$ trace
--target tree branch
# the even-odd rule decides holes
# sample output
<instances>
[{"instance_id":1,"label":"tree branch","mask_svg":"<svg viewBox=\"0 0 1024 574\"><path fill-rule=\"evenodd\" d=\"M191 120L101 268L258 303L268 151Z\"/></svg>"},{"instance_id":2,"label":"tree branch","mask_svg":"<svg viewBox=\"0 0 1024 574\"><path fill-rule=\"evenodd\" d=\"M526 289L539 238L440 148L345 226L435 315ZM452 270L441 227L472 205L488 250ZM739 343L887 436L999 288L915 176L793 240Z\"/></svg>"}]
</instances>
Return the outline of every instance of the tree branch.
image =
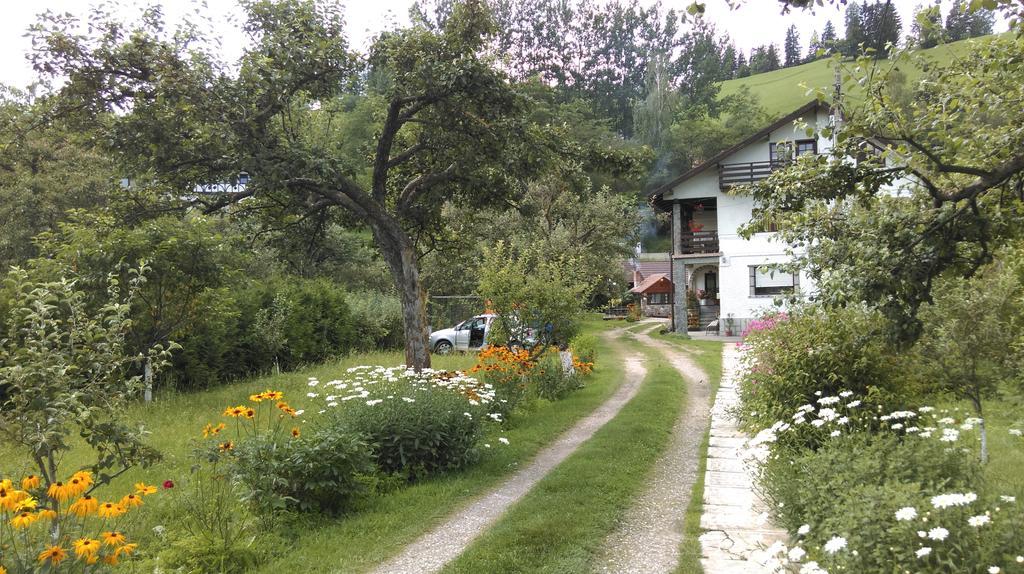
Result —
<instances>
[{"instance_id":1,"label":"tree branch","mask_svg":"<svg viewBox=\"0 0 1024 574\"><path fill-rule=\"evenodd\" d=\"M398 202L396 211L403 214L416 200L421 195L437 184L451 179L454 175L457 165L455 161L444 170L445 171L432 173L424 174L412 180L406 185L401 194Z\"/></svg>"}]
</instances>

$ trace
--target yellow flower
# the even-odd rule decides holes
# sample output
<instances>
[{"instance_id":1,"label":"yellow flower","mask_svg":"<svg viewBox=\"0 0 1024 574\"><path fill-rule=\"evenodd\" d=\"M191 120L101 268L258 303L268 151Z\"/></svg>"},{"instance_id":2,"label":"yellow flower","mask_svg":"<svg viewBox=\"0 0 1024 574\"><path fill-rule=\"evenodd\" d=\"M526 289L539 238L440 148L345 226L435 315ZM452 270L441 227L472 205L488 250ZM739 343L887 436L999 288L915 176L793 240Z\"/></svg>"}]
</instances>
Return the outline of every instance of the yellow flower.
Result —
<instances>
[{"instance_id":1,"label":"yellow flower","mask_svg":"<svg viewBox=\"0 0 1024 574\"><path fill-rule=\"evenodd\" d=\"M38 505L38 500L31 496L27 496L19 502L16 511L35 510Z\"/></svg>"},{"instance_id":2,"label":"yellow flower","mask_svg":"<svg viewBox=\"0 0 1024 574\"><path fill-rule=\"evenodd\" d=\"M98 540L87 538L77 539L73 544L75 554L80 557L87 558L94 558L100 549L101 545Z\"/></svg>"},{"instance_id":3,"label":"yellow flower","mask_svg":"<svg viewBox=\"0 0 1024 574\"><path fill-rule=\"evenodd\" d=\"M93 497L86 495L72 503L67 511L80 517L84 517L97 512L99 507L99 502Z\"/></svg>"},{"instance_id":4,"label":"yellow flower","mask_svg":"<svg viewBox=\"0 0 1024 574\"><path fill-rule=\"evenodd\" d=\"M48 561L53 565L59 565L67 556L65 550L59 546L51 546L39 553L38 560L41 564Z\"/></svg>"},{"instance_id":5,"label":"yellow flower","mask_svg":"<svg viewBox=\"0 0 1024 574\"><path fill-rule=\"evenodd\" d=\"M2 566L0 566L0 574L7 574L7 569Z\"/></svg>"},{"instance_id":6,"label":"yellow flower","mask_svg":"<svg viewBox=\"0 0 1024 574\"><path fill-rule=\"evenodd\" d=\"M35 513L24 511L12 517L10 522L13 527L17 529L28 527L40 518Z\"/></svg>"},{"instance_id":7,"label":"yellow flower","mask_svg":"<svg viewBox=\"0 0 1024 574\"><path fill-rule=\"evenodd\" d=\"M101 518L115 518L122 515L126 512L126 508L122 505L116 503L108 502L100 505L98 509L98 513Z\"/></svg>"},{"instance_id":8,"label":"yellow flower","mask_svg":"<svg viewBox=\"0 0 1024 574\"><path fill-rule=\"evenodd\" d=\"M291 434L293 438L299 438L301 434L301 430L297 427L293 427L291 431Z\"/></svg>"},{"instance_id":9,"label":"yellow flower","mask_svg":"<svg viewBox=\"0 0 1024 574\"><path fill-rule=\"evenodd\" d=\"M208 423L203 430L203 437L206 438L218 434L227 426L223 423L219 423L218 425L213 425L212 423Z\"/></svg>"},{"instance_id":10,"label":"yellow flower","mask_svg":"<svg viewBox=\"0 0 1024 574\"><path fill-rule=\"evenodd\" d=\"M254 409L250 408L246 408L243 413L243 416L248 419L252 419L254 418L256 413Z\"/></svg>"},{"instance_id":11,"label":"yellow flower","mask_svg":"<svg viewBox=\"0 0 1024 574\"><path fill-rule=\"evenodd\" d=\"M82 478L83 477L73 476L65 486L71 497L75 497L84 493L89 488L89 482Z\"/></svg>"},{"instance_id":12,"label":"yellow flower","mask_svg":"<svg viewBox=\"0 0 1024 574\"><path fill-rule=\"evenodd\" d=\"M140 506L144 503L140 495L134 494L128 494L121 499L120 505L128 509Z\"/></svg>"},{"instance_id":13,"label":"yellow flower","mask_svg":"<svg viewBox=\"0 0 1024 574\"><path fill-rule=\"evenodd\" d=\"M283 392L277 391L266 390L263 394L266 400L279 400L283 398Z\"/></svg>"},{"instance_id":14,"label":"yellow flower","mask_svg":"<svg viewBox=\"0 0 1024 574\"><path fill-rule=\"evenodd\" d=\"M116 531L111 531L107 532L103 532L101 535L105 544L109 546L119 546L126 543L126 538L123 533Z\"/></svg>"},{"instance_id":15,"label":"yellow flower","mask_svg":"<svg viewBox=\"0 0 1024 574\"><path fill-rule=\"evenodd\" d=\"M135 484L136 493L143 496L147 496L153 494L157 492L157 487L145 484L144 482L140 482Z\"/></svg>"},{"instance_id":16,"label":"yellow flower","mask_svg":"<svg viewBox=\"0 0 1024 574\"><path fill-rule=\"evenodd\" d=\"M137 548L138 545L134 543L128 543L130 544L125 544L119 547L115 550L115 555L119 556L123 554L124 555L128 556L132 555Z\"/></svg>"},{"instance_id":17,"label":"yellow flower","mask_svg":"<svg viewBox=\"0 0 1024 574\"><path fill-rule=\"evenodd\" d=\"M40 519L47 519L52 520L57 518L57 512L51 509L41 509L37 514Z\"/></svg>"},{"instance_id":18,"label":"yellow flower","mask_svg":"<svg viewBox=\"0 0 1024 574\"><path fill-rule=\"evenodd\" d=\"M249 399L250 401L258 403L266 399L265 393L258 393L260 394L256 394L250 395Z\"/></svg>"},{"instance_id":19,"label":"yellow flower","mask_svg":"<svg viewBox=\"0 0 1024 574\"><path fill-rule=\"evenodd\" d=\"M119 561L115 550L115 553L107 555L102 558L103 562L108 565L115 566L119 564Z\"/></svg>"},{"instance_id":20,"label":"yellow flower","mask_svg":"<svg viewBox=\"0 0 1024 574\"><path fill-rule=\"evenodd\" d=\"M39 487L41 483L40 477L36 475L28 475L22 479L21 483L23 490L31 490Z\"/></svg>"},{"instance_id":21,"label":"yellow flower","mask_svg":"<svg viewBox=\"0 0 1024 574\"><path fill-rule=\"evenodd\" d=\"M50 484L47 493L49 497L59 502L65 502L74 496L68 486L61 482L57 482Z\"/></svg>"},{"instance_id":22,"label":"yellow flower","mask_svg":"<svg viewBox=\"0 0 1024 574\"><path fill-rule=\"evenodd\" d=\"M0 480L0 491L10 491L14 489L13 482L9 479Z\"/></svg>"},{"instance_id":23,"label":"yellow flower","mask_svg":"<svg viewBox=\"0 0 1024 574\"><path fill-rule=\"evenodd\" d=\"M231 441L228 441L221 443L217 446L221 452L227 452L233 450L235 444Z\"/></svg>"},{"instance_id":24,"label":"yellow flower","mask_svg":"<svg viewBox=\"0 0 1024 574\"><path fill-rule=\"evenodd\" d=\"M241 416L246 412L247 407L243 406L227 407L223 413L224 416L237 417Z\"/></svg>"},{"instance_id":25,"label":"yellow flower","mask_svg":"<svg viewBox=\"0 0 1024 574\"><path fill-rule=\"evenodd\" d=\"M28 493L17 490L0 488L0 508L13 512L17 511L21 502L29 497Z\"/></svg>"}]
</instances>

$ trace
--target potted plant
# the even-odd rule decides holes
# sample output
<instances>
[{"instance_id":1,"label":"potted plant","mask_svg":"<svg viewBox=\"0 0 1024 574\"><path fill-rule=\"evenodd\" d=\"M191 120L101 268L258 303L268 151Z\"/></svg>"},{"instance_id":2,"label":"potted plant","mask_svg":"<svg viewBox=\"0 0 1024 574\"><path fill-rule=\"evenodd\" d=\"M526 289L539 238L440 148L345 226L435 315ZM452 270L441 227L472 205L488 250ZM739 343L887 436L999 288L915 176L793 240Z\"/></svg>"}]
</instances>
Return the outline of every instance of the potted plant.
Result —
<instances>
[{"instance_id":1,"label":"potted plant","mask_svg":"<svg viewBox=\"0 0 1024 574\"><path fill-rule=\"evenodd\" d=\"M710 299L710 293L702 288L697 291L697 296L700 305L706 306L711 304Z\"/></svg>"}]
</instances>

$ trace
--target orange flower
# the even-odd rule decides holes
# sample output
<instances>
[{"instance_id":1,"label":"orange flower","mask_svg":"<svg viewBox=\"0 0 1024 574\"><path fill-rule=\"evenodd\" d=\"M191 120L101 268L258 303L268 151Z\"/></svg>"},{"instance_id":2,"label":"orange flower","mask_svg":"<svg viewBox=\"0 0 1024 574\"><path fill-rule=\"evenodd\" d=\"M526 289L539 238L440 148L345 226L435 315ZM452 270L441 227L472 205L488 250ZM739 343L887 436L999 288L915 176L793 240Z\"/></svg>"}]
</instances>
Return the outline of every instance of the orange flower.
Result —
<instances>
[{"instance_id":1,"label":"orange flower","mask_svg":"<svg viewBox=\"0 0 1024 574\"><path fill-rule=\"evenodd\" d=\"M46 519L53 520L57 518L57 512L51 509L43 509L37 512L40 519Z\"/></svg>"},{"instance_id":2,"label":"orange flower","mask_svg":"<svg viewBox=\"0 0 1024 574\"><path fill-rule=\"evenodd\" d=\"M247 419L252 419L254 418L256 413L254 409L250 408L246 408L243 413L243 416Z\"/></svg>"},{"instance_id":3,"label":"orange flower","mask_svg":"<svg viewBox=\"0 0 1024 574\"><path fill-rule=\"evenodd\" d=\"M250 401L258 403L266 399L265 393L258 393L260 394L256 394L250 395L249 399Z\"/></svg>"},{"instance_id":4,"label":"orange flower","mask_svg":"<svg viewBox=\"0 0 1024 574\"><path fill-rule=\"evenodd\" d=\"M263 394L266 400L272 400L276 401L283 398L283 392L277 391L266 390Z\"/></svg>"},{"instance_id":5,"label":"orange flower","mask_svg":"<svg viewBox=\"0 0 1024 574\"><path fill-rule=\"evenodd\" d=\"M39 518L37 514L27 511L23 511L12 518L10 522L12 526L16 529L26 528L35 522Z\"/></svg>"},{"instance_id":6,"label":"orange flower","mask_svg":"<svg viewBox=\"0 0 1024 574\"><path fill-rule=\"evenodd\" d=\"M17 490L0 488L0 508L13 512L17 511L22 501L30 497L26 492Z\"/></svg>"},{"instance_id":7,"label":"orange flower","mask_svg":"<svg viewBox=\"0 0 1024 574\"><path fill-rule=\"evenodd\" d=\"M46 494L51 498L59 502L65 502L74 496L68 486L61 482L53 482L49 487Z\"/></svg>"},{"instance_id":8,"label":"orange flower","mask_svg":"<svg viewBox=\"0 0 1024 574\"><path fill-rule=\"evenodd\" d=\"M235 444L231 441L226 441L219 444L218 449L222 452L227 452L233 450Z\"/></svg>"},{"instance_id":9,"label":"orange flower","mask_svg":"<svg viewBox=\"0 0 1024 574\"><path fill-rule=\"evenodd\" d=\"M62 561L66 559L67 555L64 549L59 546L51 546L39 553L38 558L39 563L44 563L48 561L54 566L59 565Z\"/></svg>"},{"instance_id":10,"label":"orange flower","mask_svg":"<svg viewBox=\"0 0 1024 574\"><path fill-rule=\"evenodd\" d=\"M76 540L73 544L74 550L76 555L86 559L91 558L95 559L97 553L100 549L101 545L98 540L86 538Z\"/></svg>"},{"instance_id":11,"label":"orange flower","mask_svg":"<svg viewBox=\"0 0 1024 574\"><path fill-rule=\"evenodd\" d=\"M118 556L115 550L115 553L103 556L102 561L108 565L115 566L119 564Z\"/></svg>"},{"instance_id":12,"label":"orange flower","mask_svg":"<svg viewBox=\"0 0 1024 574\"><path fill-rule=\"evenodd\" d=\"M223 413L224 416L237 417L241 416L246 412L247 407L243 406L227 407Z\"/></svg>"},{"instance_id":13,"label":"orange flower","mask_svg":"<svg viewBox=\"0 0 1024 574\"><path fill-rule=\"evenodd\" d=\"M140 482L135 484L136 493L143 496L147 496L153 494L157 492L157 487L145 484L144 482Z\"/></svg>"},{"instance_id":14,"label":"orange flower","mask_svg":"<svg viewBox=\"0 0 1024 574\"><path fill-rule=\"evenodd\" d=\"M127 509L137 507L142 505L144 503L140 495L134 494L128 494L123 497L120 502L120 505Z\"/></svg>"},{"instance_id":15,"label":"orange flower","mask_svg":"<svg viewBox=\"0 0 1024 574\"><path fill-rule=\"evenodd\" d=\"M65 487L72 497L80 495L86 491L92 483L90 474L76 473L68 482Z\"/></svg>"},{"instance_id":16,"label":"orange flower","mask_svg":"<svg viewBox=\"0 0 1024 574\"><path fill-rule=\"evenodd\" d=\"M84 517L97 512L99 507L99 502L93 497L86 495L72 503L67 511L80 517Z\"/></svg>"},{"instance_id":17,"label":"orange flower","mask_svg":"<svg viewBox=\"0 0 1024 574\"><path fill-rule=\"evenodd\" d=\"M216 425L211 424L213 423L208 423L203 430L203 437L206 438L220 433L226 426L223 422Z\"/></svg>"},{"instance_id":18,"label":"orange flower","mask_svg":"<svg viewBox=\"0 0 1024 574\"><path fill-rule=\"evenodd\" d=\"M40 477L36 475L28 475L22 479L21 483L24 490L31 490L39 487L41 483Z\"/></svg>"},{"instance_id":19,"label":"orange flower","mask_svg":"<svg viewBox=\"0 0 1024 574\"><path fill-rule=\"evenodd\" d=\"M134 543L129 543L119 547L115 551L115 555L119 556L123 554L123 555L130 556L136 550L138 545Z\"/></svg>"},{"instance_id":20,"label":"orange flower","mask_svg":"<svg viewBox=\"0 0 1024 574\"><path fill-rule=\"evenodd\" d=\"M301 434L301 430L297 427L293 427L291 431L291 434L293 438L299 438Z\"/></svg>"},{"instance_id":21,"label":"orange flower","mask_svg":"<svg viewBox=\"0 0 1024 574\"><path fill-rule=\"evenodd\" d=\"M119 546L126 543L126 538L123 533L116 531L110 531L104 532L101 535L105 544L109 546Z\"/></svg>"},{"instance_id":22,"label":"orange flower","mask_svg":"<svg viewBox=\"0 0 1024 574\"><path fill-rule=\"evenodd\" d=\"M101 518L115 518L124 514L127 510L123 505L116 503L108 502L100 505L98 509L98 513Z\"/></svg>"}]
</instances>

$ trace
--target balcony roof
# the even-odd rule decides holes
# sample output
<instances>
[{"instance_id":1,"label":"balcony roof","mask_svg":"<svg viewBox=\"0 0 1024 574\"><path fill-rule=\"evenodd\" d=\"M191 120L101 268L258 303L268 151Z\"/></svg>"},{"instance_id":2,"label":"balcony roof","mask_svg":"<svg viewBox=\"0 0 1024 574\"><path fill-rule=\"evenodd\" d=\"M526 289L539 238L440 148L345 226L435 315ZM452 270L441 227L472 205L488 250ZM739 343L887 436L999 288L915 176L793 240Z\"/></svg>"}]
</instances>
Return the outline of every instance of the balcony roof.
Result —
<instances>
[{"instance_id":1,"label":"balcony roof","mask_svg":"<svg viewBox=\"0 0 1024 574\"><path fill-rule=\"evenodd\" d=\"M707 160L695 166L674 179L648 193L649 200L652 204L662 202L662 196L679 184L688 180L716 165L724 159L749 145L769 136L771 132L790 123L812 111L816 111L825 104L816 99L810 101L788 114L736 144L719 152Z\"/></svg>"}]
</instances>

